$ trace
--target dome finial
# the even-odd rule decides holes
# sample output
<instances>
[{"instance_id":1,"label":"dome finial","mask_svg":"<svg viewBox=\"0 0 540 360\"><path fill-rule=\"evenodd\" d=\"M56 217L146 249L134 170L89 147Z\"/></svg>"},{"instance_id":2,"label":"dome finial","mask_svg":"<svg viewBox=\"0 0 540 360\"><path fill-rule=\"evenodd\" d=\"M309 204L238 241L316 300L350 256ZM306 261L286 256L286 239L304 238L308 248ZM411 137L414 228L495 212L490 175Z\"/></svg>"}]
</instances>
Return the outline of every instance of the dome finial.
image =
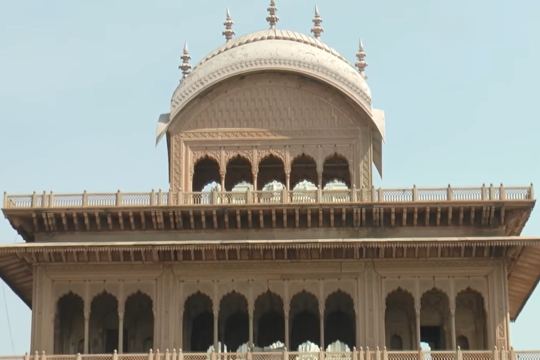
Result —
<instances>
[{"instance_id":1,"label":"dome finial","mask_svg":"<svg viewBox=\"0 0 540 360\"><path fill-rule=\"evenodd\" d=\"M358 69L359 73L366 79L367 79L367 77L365 73L365 70L368 65L366 61L365 62L366 54L363 42L360 39L358 50L356 54L357 60L356 64L355 64Z\"/></svg>"},{"instance_id":2,"label":"dome finial","mask_svg":"<svg viewBox=\"0 0 540 360\"><path fill-rule=\"evenodd\" d=\"M230 14L230 12L228 8L226 10L226 19L224 23L225 29L222 33L225 37L227 42L231 40L235 34L234 29L233 31L232 27L234 23Z\"/></svg>"},{"instance_id":3,"label":"dome finial","mask_svg":"<svg viewBox=\"0 0 540 360\"><path fill-rule=\"evenodd\" d=\"M275 2L275 0L270 0L270 4L268 8L267 7L268 15L266 19L269 24L271 29L275 29L276 25L279 20L279 18L276 13L277 13L277 8Z\"/></svg>"},{"instance_id":4,"label":"dome finial","mask_svg":"<svg viewBox=\"0 0 540 360\"><path fill-rule=\"evenodd\" d=\"M319 10L317 5L316 4L313 20L313 26L311 30L311 31L316 39L319 39L321 35L324 31L324 28L320 25L323 21L321 16L320 15Z\"/></svg>"},{"instance_id":5,"label":"dome finial","mask_svg":"<svg viewBox=\"0 0 540 360\"><path fill-rule=\"evenodd\" d=\"M189 54L188 46L186 41L184 44L183 52L181 57L182 61L182 63L179 67L179 69L181 69L183 75L183 79L187 77L191 71L192 67L191 68L190 61L191 57Z\"/></svg>"}]
</instances>

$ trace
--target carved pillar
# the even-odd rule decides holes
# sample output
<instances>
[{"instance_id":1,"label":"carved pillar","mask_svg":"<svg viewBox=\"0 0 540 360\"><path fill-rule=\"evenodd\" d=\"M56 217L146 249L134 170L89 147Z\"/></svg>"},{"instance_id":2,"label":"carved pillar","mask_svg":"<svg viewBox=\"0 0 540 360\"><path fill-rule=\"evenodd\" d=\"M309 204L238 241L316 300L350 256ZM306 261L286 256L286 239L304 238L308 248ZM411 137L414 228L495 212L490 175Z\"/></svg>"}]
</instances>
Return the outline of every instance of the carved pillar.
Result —
<instances>
[{"instance_id":1,"label":"carved pillar","mask_svg":"<svg viewBox=\"0 0 540 360\"><path fill-rule=\"evenodd\" d=\"M218 347L218 341L219 343L218 334L218 325L219 307L219 303L217 287L217 283L215 281L214 285L213 308L213 331L214 351L218 352L220 350Z\"/></svg>"},{"instance_id":2,"label":"carved pillar","mask_svg":"<svg viewBox=\"0 0 540 360\"><path fill-rule=\"evenodd\" d=\"M248 343L250 346L254 344L254 304L252 287L250 281L249 290L248 307L249 329L249 338Z\"/></svg>"},{"instance_id":3,"label":"carved pillar","mask_svg":"<svg viewBox=\"0 0 540 360\"><path fill-rule=\"evenodd\" d=\"M84 306L84 341L83 350L85 354L89 354L89 325L91 305L91 301L89 293L89 283L87 282L85 283Z\"/></svg>"},{"instance_id":4,"label":"carved pillar","mask_svg":"<svg viewBox=\"0 0 540 360\"><path fill-rule=\"evenodd\" d=\"M124 313L123 311L119 311L118 317L119 319L119 325L118 345L118 353L123 353L123 348L124 328Z\"/></svg>"},{"instance_id":5,"label":"carved pillar","mask_svg":"<svg viewBox=\"0 0 540 360\"><path fill-rule=\"evenodd\" d=\"M415 313L416 319L415 323L416 329L416 337L417 349L420 349L421 336L420 325L420 313L421 313L419 304L415 304Z\"/></svg>"},{"instance_id":6,"label":"carved pillar","mask_svg":"<svg viewBox=\"0 0 540 360\"><path fill-rule=\"evenodd\" d=\"M456 349L456 324L455 319L456 301L455 294L454 281L452 280L450 284L449 305L450 317L451 345L452 349Z\"/></svg>"},{"instance_id":7,"label":"carved pillar","mask_svg":"<svg viewBox=\"0 0 540 360\"><path fill-rule=\"evenodd\" d=\"M221 191L225 191L225 183L226 171L224 170L222 171L220 171L220 179Z\"/></svg>"},{"instance_id":8,"label":"carved pillar","mask_svg":"<svg viewBox=\"0 0 540 360\"><path fill-rule=\"evenodd\" d=\"M325 334L324 329L324 309L324 302L325 304L324 297L324 282L321 280L319 280L319 294L318 299L319 311L320 333L320 344L319 344L322 351L324 351L325 347L324 334Z\"/></svg>"},{"instance_id":9,"label":"carved pillar","mask_svg":"<svg viewBox=\"0 0 540 360\"><path fill-rule=\"evenodd\" d=\"M285 173L286 177L286 188L289 192L291 190L290 185L290 171Z\"/></svg>"},{"instance_id":10,"label":"carved pillar","mask_svg":"<svg viewBox=\"0 0 540 360\"><path fill-rule=\"evenodd\" d=\"M258 171L252 171L253 181L253 190L256 191L258 190L258 179L257 181L258 175Z\"/></svg>"},{"instance_id":11,"label":"carved pillar","mask_svg":"<svg viewBox=\"0 0 540 360\"><path fill-rule=\"evenodd\" d=\"M289 323L290 303L289 294L288 283L286 280L284 283L284 301L283 305L284 309L284 327L285 345L287 349L290 349L290 342Z\"/></svg>"}]
</instances>

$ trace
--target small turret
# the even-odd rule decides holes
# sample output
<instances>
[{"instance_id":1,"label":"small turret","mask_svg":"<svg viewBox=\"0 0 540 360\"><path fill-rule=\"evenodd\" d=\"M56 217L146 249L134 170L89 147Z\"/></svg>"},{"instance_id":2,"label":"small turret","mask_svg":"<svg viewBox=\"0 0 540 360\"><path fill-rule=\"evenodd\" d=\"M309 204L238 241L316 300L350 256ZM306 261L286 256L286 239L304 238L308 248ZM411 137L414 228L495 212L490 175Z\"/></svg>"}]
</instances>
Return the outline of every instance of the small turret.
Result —
<instances>
[{"instance_id":1,"label":"small turret","mask_svg":"<svg viewBox=\"0 0 540 360\"><path fill-rule=\"evenodd\" d=\"M311 31L313 35L316 39L319 39L321 35L324 31L324 29L321 25L323 21L321 16L320 15L319 10L317 5L316 4L313 20L312 19L313 25Z\"/></svg>"},{"instance_id":2,"label":"small turret","mask_svg":"<svg viewBox=\"0 0 540 360\"><path fill-rule=\"evenodd\" d=\"M191 72L192 67L190 63L191 57L189 53L187 42L185 42L182 55L181 57L182 61L182 63L179 67L179 68L182 72L183 78L186 78Z\"/></svg>"},{"instance_id":3,"label":"small turret","mask_svg":"<svg viewBox=\"0 0 540 360\"><path fill-rule=\"evenodd\" d=\"M279 17L277 15L277 8L275 2L275 0L270 0L270 4L268 8L267 7L268 15L266 19L270 26L270 30L275 28L278 21L279 21Z\"/></svg>"},{"instance_id":4,"label":"small turret","mask_svg":"<svg viewBox=\"0 0 540 360\"><path fill-rule=\"evenodd\" d=\"M368 65L366 61L365 62L366 54L365 49L363 44L361 40L360 39L358 50L356 54L357 60L355 64L360 74L366 79L367 79L367 77L365 73L365 70Z\"/></svg>"},{"instance_id":5,"label":"small turret","mask_svg":"<svg viewBox=\"0 0 540 360\"><path fill-rule=\"evenodd\" d=\"M223 32L222 33L225 37L227 42L231 40L235 34L234 29L233 31L232 27L234 23L230 14L230 12L228 8L226 11L226 19L224 23L225 28Z\"/></svg>"}]
</instances>

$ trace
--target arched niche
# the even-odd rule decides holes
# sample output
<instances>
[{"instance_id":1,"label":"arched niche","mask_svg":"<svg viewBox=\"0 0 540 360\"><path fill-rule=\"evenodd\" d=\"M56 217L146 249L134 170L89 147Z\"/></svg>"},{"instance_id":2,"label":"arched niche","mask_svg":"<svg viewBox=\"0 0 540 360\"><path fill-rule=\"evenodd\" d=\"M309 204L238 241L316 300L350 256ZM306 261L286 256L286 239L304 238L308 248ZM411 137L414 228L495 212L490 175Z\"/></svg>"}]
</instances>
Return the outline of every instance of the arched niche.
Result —
<instances>
[{"instance_id":1,"label":"arched niche","mask_svg":"<svg viewBox=\"0 0 540 360\"><path fill-rule=\"evenodd\" d=\"M325 303L324 322L324 344L330 344L338 341L345 344L351 348L355 347L356 330L354 304L353 300L350 295L340 290L338 290L328 296Z\"/></svg>"},{"instance_id":2,"label":"arched niche","mask_svg":"<svg viewBox=\"0 0 540 360\"><path fill-rule=\"evenodd\" d=\"M253 185L253 177L252 166L249 160L243 156L237 155L229 160L227 164L225 180L225 187L226 191L230 191L238 184L245 182Z\"/></svg>"},{"instance_id":3,"label":"arched niche","mask_svg":"<svg viewBox=\"0 0 540 360\"><path fill-rule=\"evenodd\" d=\"M458 344L464 350L485 350L487 347L487 336L486 313L484 306L484 300L482 296L478 291L469 288L458 293L456 297L455 321L456 331L456 337Z\"/></svg>"},{"instance_id":4,"label":"arched niche","mask_svg":"<svg viewBox=\"0 0 540 360\"><path fill-rule=\"evenodd\" d=\"M54 330L54 350L55 354L71 354L84 352L84 301L79 295L69 292L61 297L57 302L56 308Z\"/></svg>"},{"instance_id":5,"label":"arched niche","mask_svg":"<svg viewBox=\"0 0 540 360\"><path fill-rule=\"evenodd\" d=\"M89 352L95 354L110 353L119 348L119 334L118 327L119 323L118 316L118 302L116 297L107 292L103 292L94 297L91 304L89 324Z\"/></svg>"},{"instance_id":6,"label":"arched niche","mask_svg":"<svg viewBox=\"0 0 540 360\"><path fill-rule=\"evenodd\" d=\"M400 288L389 293L386 299L385 318L385 331L386 345L389 350L411 350L416 348L416 320L413 296L408 292Z\"/></svg>"},{"instance_id":7,"label":"arched niche","mask_svg":"<svg viewBox=\"0 0 540 360\"><path fill-rule=\"evenodd\" d=\"M201 191L209 184L214 182L220 184L221 181L219 164L217 160L209 156L205 156L205 157L198 159L194 166L193 176L192 183L192 191L197 192Z\"/></svg>"},{"instance_id":8,"label":"arched niche","mask_svg":"<svg viewBox=\"0 0 540 360\"><path fill-rule=\"evenodd\" d=\"M320 183L319 182L317 171L317 166L316 162L313 157L312 157L303 153L302 154L294 158L291 164L290 187L293 190L296 186L296 185L303 181L306 181L316 186Z\"/></svg>"},{"instance_id":9,"label":"arched niche","mask_svg":"<svg viewBox=\"0 0 540 360\"><path fill-rule=\"evenodd\" d=\"M214 324L211 298L207 295L200 292L196 292L187 298L184 304L183 323L183 345L186 351L195 352L206 352L209 347L213 344L213 328Z\"/></svg>"},{"instance_id":10,"label":"arched niche","mask_svg":"<svg viewBox=\"0 0 540 360\"><path fill-rule=\"evenodd\" d=\"M249 318L246 298L240 293L233 291L224 296L220 302L219 317L218 321L219 337L221 343L225 344L228 350L233 352L237 350L239 346L249 341Z\"/></svg>"},{"instance_id":11,"label":"arched niche","mask_svg":"<svg viewBox=\"0 0 540 360\"><path fill-rule=\"evenodd\" d=\"M424 342L428 344L432 350L445 350L450 348L450 329L449 320L450 316L448 296L441 290L434 288L422 294L421 300L420 323L421 342Z\"/></svg>"},{"instance_id":12,"label":"arched niche","mask_svg":"<svg viewBox=\"0 0 540 360\"><path fill-rule=\"evenodd\" d=\"M282 159L272 154L270 154L261 160L258 165L257 186L257 190L262 190L264 186L275 181L276 181L284 185L286 184L285 168Z\"/></svg>"},{"instance_id":13,"label":"arched niche","mask_svg":"<svg viewBox=\"0 0 540 360\"><path fill-rule=\"evenodd\" d=\"M124 323L124 352L129 353L143 353L148 352L153 347L154 335L154 319L152 299L146 294L139 291L127 297L125 304Z\"/></svg>"},{"instance_id":14,"label":"arched niche","mask_svg":"<svg viewBox=\"0 0 540 360\"><path fill-rule=\"evenodd\" d=\"M299 345L308 341L318 344L320 344L320 330L319 307L318 300L316 296L306 291L301 291L293 296L290 303L289 322L290 320L290 342L291 350L296 351Z\"/></svg>"},{"instance_id":15,"label":"arched niche","mask_svg":"<svg viewBox=\"0 0 540 360\"><path fill-rule=\"evenodd\" d=\"M349 189L351 186L351 178L349 164L346 158L338 153L334 153L334 154L326 158L323 165L322 184L323 189L329 182L336 181L343 182Z\"/></svg>"},{"instance_id":16,"label":"arched niche","mask_svg":"<svg viewBox=\"0 0 540 360\"><path fill-rule=\"evenodd\" d=\"M285 342L284 325L284 317L283 302L280 296L268 290L268 291L257 297L254 308L254 341L256 346L263 347L273 344L279 341L283 343Z\"/></svg>"}]
</instances>

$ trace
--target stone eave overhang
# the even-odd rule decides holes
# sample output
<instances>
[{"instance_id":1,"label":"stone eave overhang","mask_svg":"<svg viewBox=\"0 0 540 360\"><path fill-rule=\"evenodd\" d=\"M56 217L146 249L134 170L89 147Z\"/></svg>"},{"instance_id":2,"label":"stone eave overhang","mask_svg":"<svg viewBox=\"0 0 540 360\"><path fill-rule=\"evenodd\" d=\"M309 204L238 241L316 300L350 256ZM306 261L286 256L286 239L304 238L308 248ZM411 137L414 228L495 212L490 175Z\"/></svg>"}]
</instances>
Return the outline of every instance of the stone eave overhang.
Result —
<instances>
[{"instance_id":1,"label":"stone eave overhang","mask_svg":"<svg viewBox=\"0 0 540 360\"><path fill-rule=\"evenodd\" d=\"M0 247L0 274L9 286L31 307L32 297L32 282L34 265L59 264L169 264L187 262L224 262L269 261L273 262L290 261L352 261L392 259L398 261L410 261L420 259L499 259L507 262L509 269L509 279L510 311L512 319L516 318L540 279L540 237L489 236L485 237L406 238L364 239L325 239L313 240L299 239L277 240L205 241L157 241L135 242L71 243L31 243L4 245Z\"/></svg>"},{"instance_id":2,"label":"stone eave overhang","mask_svg":"<svg viewBox=\"0 0 540 360\"><path fill-rule=\"evenodd\" d=\"M4 214L11 224L27 242L34 242L37 234L125 232L143 232L148 231L188 233L194 231L220 232L230 230L286 229L286 230L323 228L330 229L363 229L432 228L455 227L466 229L472 236L477 229L496 229L506 236L515 236L520 234L528 219L535 204L535 200L483 200L479 201L457 201L366 202L310 203L293 204L286 203L223 204L124 206L46 207L16 208L3 208Z\"/></svg>"}]
</instances>

